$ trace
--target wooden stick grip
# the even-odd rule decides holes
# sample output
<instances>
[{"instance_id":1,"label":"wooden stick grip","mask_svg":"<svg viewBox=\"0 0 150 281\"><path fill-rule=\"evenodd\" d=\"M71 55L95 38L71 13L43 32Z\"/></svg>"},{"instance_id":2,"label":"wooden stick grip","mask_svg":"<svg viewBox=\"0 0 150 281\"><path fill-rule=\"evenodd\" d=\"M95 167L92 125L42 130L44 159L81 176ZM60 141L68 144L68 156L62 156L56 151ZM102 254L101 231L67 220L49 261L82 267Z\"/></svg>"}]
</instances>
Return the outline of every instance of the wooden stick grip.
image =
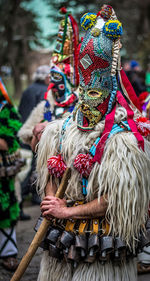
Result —
<instances>
[{"instance_id":1,"label":"wooden stick grip","mask_svg":"<svg viewBox=\"0 0 150 281\"><path fill-rule=\"evenodd\" d=\"M34 255L42 241L47 232L48 228L50 224L50 221L44 218L37 232L34 237L34 238L29 247L26 253L22 259L18 267L10 281L19 281L23 275ZM63 198L65 191L67 187L68 181L70 177L71 173L71 169L69 168L67 168L64 174L59 187L57 191L55 196L58 198Z\"/></svg>"}]
</instances>

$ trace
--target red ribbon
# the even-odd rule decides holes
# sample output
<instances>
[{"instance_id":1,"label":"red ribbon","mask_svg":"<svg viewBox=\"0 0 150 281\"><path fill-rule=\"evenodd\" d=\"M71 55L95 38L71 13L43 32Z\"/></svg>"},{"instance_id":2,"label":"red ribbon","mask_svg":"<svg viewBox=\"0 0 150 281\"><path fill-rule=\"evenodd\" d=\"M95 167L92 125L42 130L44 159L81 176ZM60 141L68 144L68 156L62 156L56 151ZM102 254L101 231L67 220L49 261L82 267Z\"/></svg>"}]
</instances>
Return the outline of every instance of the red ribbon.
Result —
<instances>
[{"instance_id":1,"label":"red ribbon","mask_svg":"<svg viewBox=\"0 0 150 281\"><path fill-rule=\"evenodd\" d=\"M105 119L105 127L99 142L97 146L95 155L93 159L94 162L98 162L99 164L101 163L101 159L103 154L107 138L112 129L114 122L116 107L116 105L111 112L111 113L108 114ZM144 152L144 140L142 136L139 132L137 128L136 124L133 119L134 113L132 109L129 106L127 102L123 96L122 96L121 92L117 91L117 99L119 104L126 109L127 113L127 120L130 128L136 138L138 142L138 146L140 149L141 147Z\"/></svg>"},{"instance_id":2,"label":"red ribbon","mask_svg":"<svg viewBox=\"0 0 150 281\"><path fill-rule=\"evenodd\" d=\"M44 95L44 99L46 99L47 101L48 91L53 88L55 84L54 83L50 83L47 89L47 90Z\"/></svg>"},{"instance_id":3,"label":"red ribbon","mask_svg":"<svg viewBox=\"0 0 150 281\"><path fill-rule=\"evenodd\" d=\"M123 85L127 92L129 98L139 111L142 112L142 110L140 102L129 80L127 77L127 76L124 70L122 69L121 68L120 75L121 77L121 81Z\"/></svg>"},{"instance_id":4,"label":"red ribbon","mask_svg":"<svg viewBox=\"0 0 150 281\"><path fill-rule=\"evenodd\" d=\"M105 122L105 127L99 142L97 146L95 155L93 159L94 162L98 162L100 164L104 149L106 141L110 132L112 128L113 127L115 114L116 106L115 106L112 111L108 114L106 115Z\"/></svg>"},{"instance_id":5,"label":"red ribbon","mask_svg":"<svg viewBox=\"0 0 150 281\"><path fill-rule=\"evenodd\" d=\"M122 106L126 109L127 113L127 120L130 128L136 138L138 142L138 147L143 149L142 150L144 151L144 140L142 136L139 132L137 128L136 124L133 119L134 113L133 111L129 106L127 102L121 93L121 92L118 91L117 94L117 99L120 105Z\"/></svg>"},{"instance_id":6,"label":"red ribbon","mask_svg":"<svg viewBox=\"0 0 150 281\"><path fill-rule=\"evenodd\" d=\"M55 101L55 105L59 106L60 107L65 107L71 104L75 101L76 97L74 94L71 94L71 95L67 101L65 102L59 103Z\"/></svg>"}]
</instances>

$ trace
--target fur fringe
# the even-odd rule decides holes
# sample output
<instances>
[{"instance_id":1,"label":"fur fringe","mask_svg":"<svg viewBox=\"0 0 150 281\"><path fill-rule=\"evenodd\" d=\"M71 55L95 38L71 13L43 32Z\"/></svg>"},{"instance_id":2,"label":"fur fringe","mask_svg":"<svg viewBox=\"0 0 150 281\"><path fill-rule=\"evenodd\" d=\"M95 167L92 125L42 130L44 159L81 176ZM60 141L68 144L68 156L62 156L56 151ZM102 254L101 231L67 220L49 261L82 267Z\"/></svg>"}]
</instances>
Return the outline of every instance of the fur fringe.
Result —
<instances>
[{"instance_id":1,"label":"fur fringe","mask_svg":"<svg viewBox=\"0 0 150 281\"><path fill-rule=\"evenodd\" d=\"M57 155L59 147L59 141L61 128L63 120L56 120L47 125L42 135L38 146L37 157L37 166L36 168L38 176L37 179L37 190L40 196L43 197L44 195L44 191L49 178L50 178L49 175L47 167L47 162L48 158L54 155Z\"/></svg>"},{"instance_id":2,"label":"fur fringe","mask_svg":"<svg viewBox=\"0 0 150 281\"><path fill-rule=\"evenodd\" d=\"M104 153L103 160L99 168L98 174L99 190L99 197L103 194L108 194L108 204L107 215L110 225L110 231L112 231L114 235L118 235L124 239L128 246L134 250L136 241L141 227L146 222L150 196L150 189L149 185L150 181L150 176L149 172L150 168L150 158L143 151L138 148L136 139L132 133L120 133L122 134L117 134L108 140L107 146ZM145 141L146 152L148 149L149 143Z\"/></svg>"},{"instance_id":3,"label":"fur fringe","mask_svg":"<svg viewBox=\"0 0 150 281\"><path fill-rule=\"evenodd\" d=\"M38 277L38 281L92 281L90 280L99 281L137 281L137 269L136 260L131 260L128 262L124 263L120 266L114 265L111 264L113 263L107 263L103 265L101 265L101 263L97 261L92 264L90 264L80 263L76 269L72 271L71 265L64 262L59 262L55 259L48 256L48 252L46 250L43 254L43 257L41 263L40 272Z\"/></svg>"},{"instance_id":4,"label":"fur fringe","mask_svg":"<svg viewBox=\"0 0 150 281\"><path fill-rule=\"evenodd\" d=\"M45 104L45 100L43 100L34 108L33 109L28 118L24 124L19 131L18 136L23 143L28 144L30 145L31 143L32 138L33 134L33 130L36 124L40 123L43 119L44 109ZM54 109L54 98L53 98L51 90L50 90L48 94L48 100L50 103L52 113Z\"/></svg>"},{"instance_id":5,"label":"fur fringe","mask_svg":"<svg viewBox=\"0 0 150 281\"><path fill-rule=\"evenodd\" d=\"M24 124L21 128L18 133L18 136L23 143L28 144L30 145L33 135L33 130L36 124L37 124L43 120L43 116L45 101L41 101L33 110Z\"/></svg>"},{"instance_id":6,"label":"fur fringe","mask_svg":"<svg viewBox=\"0 0 150 281\"><path fill-rule=\"evenodd\" d=\"M41 262L40 270L39 274L38 279L37 281L70 281L71 279L71 266L68 264L64 262L58 262L57 259L53 258L49 256L48 251L44 251L43 254L43 256Z\"/></svg>"}]
</instances>

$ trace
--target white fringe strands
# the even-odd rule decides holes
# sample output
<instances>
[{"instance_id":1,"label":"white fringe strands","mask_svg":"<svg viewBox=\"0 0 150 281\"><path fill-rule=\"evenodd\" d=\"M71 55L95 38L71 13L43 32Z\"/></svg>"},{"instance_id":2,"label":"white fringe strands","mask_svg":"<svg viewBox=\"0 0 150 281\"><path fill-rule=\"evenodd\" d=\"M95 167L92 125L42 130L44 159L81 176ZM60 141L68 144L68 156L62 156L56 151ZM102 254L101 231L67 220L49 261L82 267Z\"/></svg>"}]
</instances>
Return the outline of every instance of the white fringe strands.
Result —
<instances>
[{"instance_id":1,"label":"white fringe strands","mask_svg":"<svg viewBox=\"0 0 150 281\"><path fill-rule=\"evenodd\" d=\"M99 192L99 197L103 194L108 194L108 204L107 215L110 225L110 230L115 235L119 235L133 251L135 249L135 245L141 226L145 224L146 221L150 197L150 158L143 151L138 148L136 140L132 133L123 133L114 135L108 142L105 150L103 159L98 172ZM145 147L150 145L145 140Z\"/></svg>"},{"instance_id":2,"label":"white fringe strands","mask_svg":"<svg viewBox=\"0 0 150 281\"><path fill-rule=\"evenodd\" d=\"M56 120L58 121L54 121L47 125L43 133L40 141L38 147L37 161L37 165L36 169L38 174L37 181L37 190L40 196L43 197L44 195L45 188L49 178L49 175L47 167L47 162L48 158L52 156L57 155L59 147L59 141L61 128L63 120Z\"/></svg>"},{"instance_id":3,"label":"white fringe strands","mask_svg":"<svg viewBox=\"0 0 150 281\"><path fill-rule=\"evenodd\" d=\"M98 261L97 261L90 265L81 262L75 270L71 270L71 268L70 264L66 264L65 262L59 262L55 259L48 256L48 251L45 251L42 258L40 272L38 277L38 281L92 281L90 280L99 281L137 281L137 279L136 260L133 260L118 266L116 265L112 265L112 263L107 263L103 265Z\"/></svg>"},{"instance_id":4,"label":"white fringe strands","mask_svg":"<svg viewBox=\"0 0 150 281\"><path fill-rule=\"evenodd\" d=\"M90 201L104 194L108 194L108 205L107 216L109 219L110 225L110 229L114 235L119 235L134 251L135 247L135 243L141 227L145 222L150 196L150 174L149 176L150 164L149 155L147 154L150 149L150 144L145 139L145 153L138 148L137 141L132 132L124 132L115 135L107 140L101 164L95 163L88 180L87 195L87 200ZM67 129L62 145L62 155L65 162L72 170L71 178L69 181L66 193L67 199L76 200L83 200L81 181L80 176L77 171L73 168L73 163L76 156L80 153L88 153L91 146L94 142L96 138L100 136L104 128L104 122L99 122L92 132L84 133L76 129L76 122L73 122ZM47 160L50 156L57 154L57 150L59 147L59 139L62 125L62 121L58 120L49 125L44 132L40 142L38 151L37 168L39 174L40 194L44 194L44 190L48 179ZM118 107L115 116L115 122L119 122L126 119L127 114L125 109L121 107Z\"/></svg>"},{"instance_id":5,"label":"white fringe strands","mask_svg":"<svg viewBox=\"0 0 150 281\"><path fill-rule=\"evenodd\" d=\"M48 251L44 251L43 256L41 262L40 270L39 274L38 279L37 281L69 281L72 279L71 276L71 265L70 265L65 262L61 262L57 261L57 259L50 257Z\"/></svg>"}]
</instances>

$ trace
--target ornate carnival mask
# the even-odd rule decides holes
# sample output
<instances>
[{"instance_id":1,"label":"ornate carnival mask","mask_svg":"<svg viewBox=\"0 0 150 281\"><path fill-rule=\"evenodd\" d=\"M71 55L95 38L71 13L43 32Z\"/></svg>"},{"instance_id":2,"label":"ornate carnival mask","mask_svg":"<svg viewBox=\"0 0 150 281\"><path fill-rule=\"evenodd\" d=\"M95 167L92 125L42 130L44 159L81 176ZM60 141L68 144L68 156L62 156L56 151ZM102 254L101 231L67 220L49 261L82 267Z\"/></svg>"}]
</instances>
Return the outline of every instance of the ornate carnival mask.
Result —
<instances>
[{"instance_id":1,"label":"ornate carnival mask","mask_svg":"<svg viewBox=\"0 0 150 281\"><path fill-rule=\"evenodd\" d=\"M52 87L52 92L54 99L57 103L61 103L65 101L70 96L71 92L71 87L68 81L67 82L66 74L57 66L53 66L50 70L50 80Z\"/></svg>"},{"instance_id":2,"label":"ornate carnival mask","mask_svg":"<svg viewBox=\"0 0 150 281\"><path fill-rule=\"evenodd\" d=\"M76 110L77 114L77 122L78 128L84 131L92 130L97 123L109 113L112 109L115 99L117 88L117 84L116 73L120 44L119 40L122 33L122 27L121 23L117 19L115 13L111 6L104 5L98 14L94 14L88 13L84 15L81 19L81 26L87 31L85 36L81 45L79 56L79 75L80 79L79 96L79 102L78 106Z\"/></svg>"}]
</instances>

